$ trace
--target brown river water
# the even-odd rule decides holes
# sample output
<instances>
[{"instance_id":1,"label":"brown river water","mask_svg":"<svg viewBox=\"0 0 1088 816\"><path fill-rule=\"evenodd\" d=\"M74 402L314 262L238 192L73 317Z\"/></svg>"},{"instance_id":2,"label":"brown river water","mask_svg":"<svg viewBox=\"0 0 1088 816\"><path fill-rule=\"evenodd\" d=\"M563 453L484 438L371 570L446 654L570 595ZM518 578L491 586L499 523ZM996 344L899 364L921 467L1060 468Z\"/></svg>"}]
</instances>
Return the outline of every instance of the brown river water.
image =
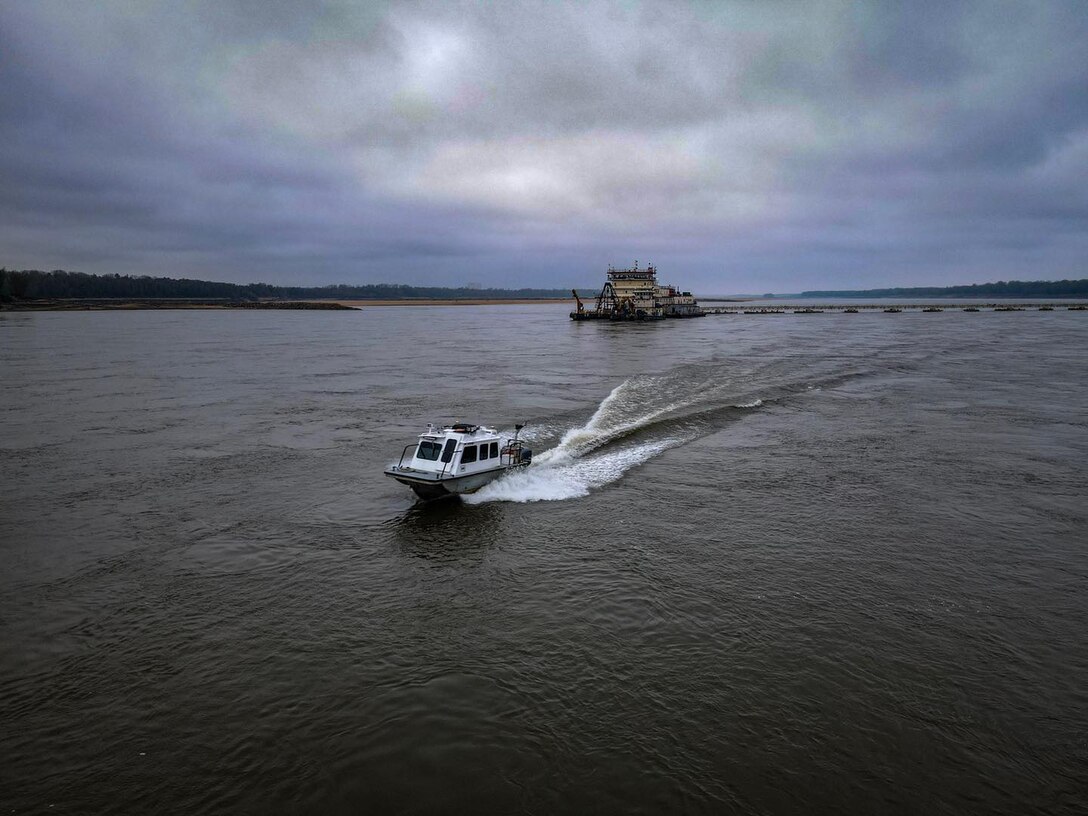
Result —
<instances>
[{"instance_id":1,"label":"brown river water","mask_svg":"<svg viewBox=\"0 0 1088 816\"><path fill-rule=\"evenodd\" d=\"M1086 813L1088 801L1088 318L1077 312L833 314L775 319L738 315L644 325L572 323L564 305L369 308L355 312L168 312L0 314L0 813L946 813ZM524 421L535 464L469 498L424 504L381 472L428 423L457 419L508 428Z\"/></svg>"}]
</instances>

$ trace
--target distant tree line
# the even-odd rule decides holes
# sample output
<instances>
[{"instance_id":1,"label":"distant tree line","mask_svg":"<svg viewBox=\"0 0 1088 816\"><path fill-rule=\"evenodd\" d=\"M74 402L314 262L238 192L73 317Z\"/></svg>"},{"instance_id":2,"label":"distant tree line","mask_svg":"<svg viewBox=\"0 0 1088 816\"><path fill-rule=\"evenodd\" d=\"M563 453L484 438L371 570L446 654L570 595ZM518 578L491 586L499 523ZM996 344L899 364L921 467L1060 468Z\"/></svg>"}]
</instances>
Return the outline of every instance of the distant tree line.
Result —
<instances>
[{"instance_id":1,"label":"distant tree line","mask_svg":"<svg viewBox=\"0 0 1088 816\"><path fill-rule=\"evenodd\" d=\"M153 299L157 298L212 299L247 301L263 299L318 300L416 299L533 299L570 297L571 289L507 289L464 287L425 287L394 284L340 285L317 287L277 286L263 283L237 284L181 278L117 275L98 275L75 272L0 269L0 301L50 299Z\"/></svg>"},{"instance_id":2,"label":"distant tree line","mask_svg":"<svg viewBox=\"0 0 1088 816\"><path fill-rule=\"evenodd\" d=\"M964 297L971 298L994 297L1022 297L1037 298L1088 297L1088 279L1074 280L1046 281L1000 281L993 283L940 287L921 287L856 290L827 290L802 292L800 296L808 298L848 297L885 298L910 297Z\"/></svg>"}]
</instances>

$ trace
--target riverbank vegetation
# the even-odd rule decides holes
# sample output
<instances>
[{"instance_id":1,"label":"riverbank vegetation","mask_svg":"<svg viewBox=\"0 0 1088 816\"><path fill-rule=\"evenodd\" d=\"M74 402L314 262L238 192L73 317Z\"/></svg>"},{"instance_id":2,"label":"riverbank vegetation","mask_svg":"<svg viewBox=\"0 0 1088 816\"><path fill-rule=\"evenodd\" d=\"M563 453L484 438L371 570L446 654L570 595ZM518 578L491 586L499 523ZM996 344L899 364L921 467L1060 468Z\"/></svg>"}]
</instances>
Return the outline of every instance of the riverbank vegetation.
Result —
<instances>
[{"instance_id":1,"label":"riverbank vegetation","mask_svg":"<svg viewBox=\"0 0 1088 816\"><path fill-rule=\"evenodd\" d=\"M181 278L117 275L98 275L60 270L49 271L0 269L0 301L8 303L29 300L98 299L150 300L155 299L212 299L236 301L293 300L363 301L368 300L400 301L421 299L434 300L524 300L570 298L570 289L488 289L473 287L425 287L394 284L342 285L315 287L278 286L264 283L238 284ZM585 290L582 296L591 296L596 293Z\"/></svg>"},{"instance_id":2,"label":"riverbank vegetation","mask_svg":"<svg viewBox=\"0 0 1088 816\"><path fill-rule=\"evenodd\" d=\"M802 292L799 296L803 298L896 298L911 297L1004 298L1008 297L1029 298L1079 298L1088 297L1088 279L1074 280L1046 281L1000 281L992 283L938 287L920 287L855 290L823 290Z\"/></svg>"}]
</instances>

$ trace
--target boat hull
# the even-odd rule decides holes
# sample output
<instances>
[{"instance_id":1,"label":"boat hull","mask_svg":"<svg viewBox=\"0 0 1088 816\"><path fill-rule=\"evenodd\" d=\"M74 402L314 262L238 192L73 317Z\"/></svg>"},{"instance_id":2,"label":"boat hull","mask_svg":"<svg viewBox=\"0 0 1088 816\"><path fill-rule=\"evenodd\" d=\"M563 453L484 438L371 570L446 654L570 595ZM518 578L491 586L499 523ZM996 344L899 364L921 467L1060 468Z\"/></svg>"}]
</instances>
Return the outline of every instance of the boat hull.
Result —
<instances>
[{"instance_id":1,"label":"boat hull","mask_svg":"<svg viewBox=\"0 0 1088 816\"><path fill-rule=\"evenodd\" d=\"M441 498L453 495L471 494L508 472L528 466L528 462L455 477L398 467L387 468L383 474L409 487L421 498L427 500Z\"/></svg>"}]
</instances>

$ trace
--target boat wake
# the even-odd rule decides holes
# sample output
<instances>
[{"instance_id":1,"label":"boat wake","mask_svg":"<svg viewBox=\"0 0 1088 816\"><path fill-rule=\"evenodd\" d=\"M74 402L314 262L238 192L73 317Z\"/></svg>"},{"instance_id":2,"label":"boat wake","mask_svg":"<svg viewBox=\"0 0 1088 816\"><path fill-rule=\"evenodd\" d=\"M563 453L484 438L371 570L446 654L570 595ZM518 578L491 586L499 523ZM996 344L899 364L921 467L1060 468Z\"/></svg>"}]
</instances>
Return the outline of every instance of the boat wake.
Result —
<instances>
[{"instance_id":1,"label":"boat wake","mask_svg":"<svg viewBox=\"0 0 1088 816\"><path fill-rule=\"evenodd\" d=\"M604 399L587 422L564 432L555 446L536 455L530 468L510 474L463 498L467 503L556 501L584 497L594 490L616 481L629 471L667 450L677 447L715 430L721 425L712 421L726 413L738 415L764 405L762 399L749 398L743 401L723 400L729 384L707 383L681 390L673 377L642 376L629 379L619 385Z\"/></svg>"},{"instance_id":2,"label":"boat wake","mask_svg":"<svg viewBox=\"0 0 1088 816\"><path fill-rule=\"evenodd\" d=\"M475 494L462 497L466 503L477 504L496 501L517 502L556 501L584 497L594 490L617 480L628 471L664 451L683 443L682 439L667 439L656 442L642 444L592 457L560 464L535 462L530 468L513 473L487 485Z\"/></svg>"}]
</instances>

